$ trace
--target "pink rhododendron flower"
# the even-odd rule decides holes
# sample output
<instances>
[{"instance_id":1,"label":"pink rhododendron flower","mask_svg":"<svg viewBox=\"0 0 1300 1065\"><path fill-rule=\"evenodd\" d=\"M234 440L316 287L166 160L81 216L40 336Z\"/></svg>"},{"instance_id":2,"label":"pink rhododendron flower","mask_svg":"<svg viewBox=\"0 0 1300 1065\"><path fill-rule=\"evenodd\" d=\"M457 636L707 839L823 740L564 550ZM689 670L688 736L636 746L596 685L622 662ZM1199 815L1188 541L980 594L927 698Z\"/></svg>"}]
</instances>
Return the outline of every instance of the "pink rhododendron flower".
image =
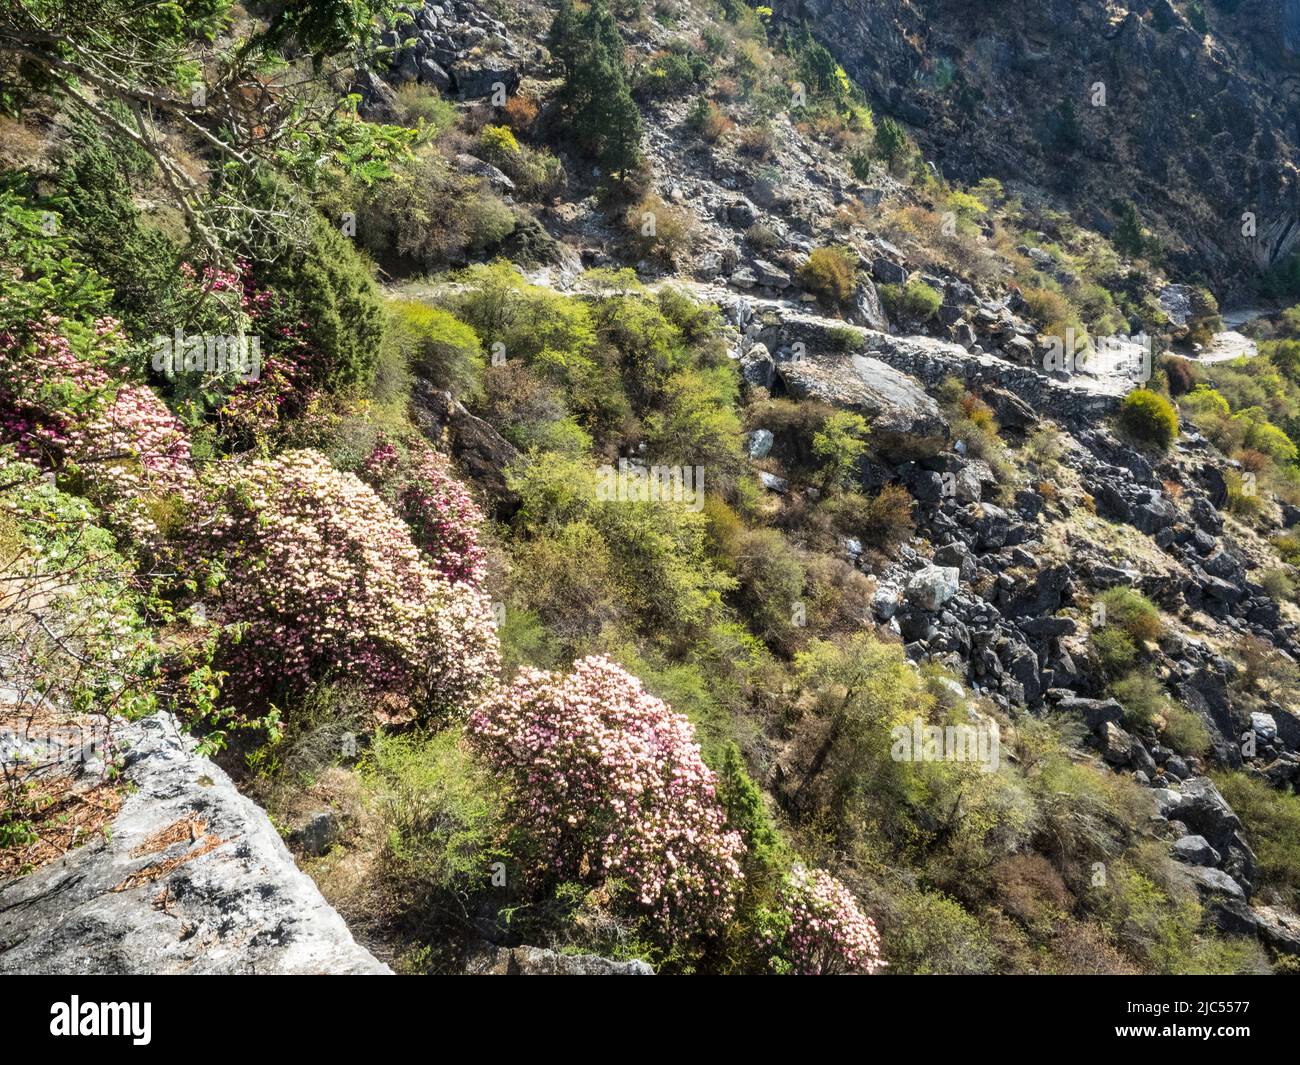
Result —
<instances>
[{"instance_id":1,"label":"pink rhododendron flower","mask_svg":"<svg viewBox=\"0 0 1300 1065\"><path fill-rule=\"evenodd\" d=\"M220 589L226 620L245 625L243 640L234 650L244 684L263 692L287 685L291 688L325 676L354 680L375 690L407 692L423 710L466 708L491 684L499 668L499 651L489 600L470 585L444 579L433 570L415 546L404 523L374 491L354 475L338 471L318 452L304 449L244 465L225 462L205 477L206 499L196 508L195 525L219 548L228 578Z\"/></svg>"},{"instance_id":2,"label":"pink rhododendron flower","mask_svg":"<svg viewBox=\"0 0 1300 1065\"><path fill-rule=\"evenodd\" d=\"M493 765L513 782L514 818L541 843L542 857L557 876L585 879L622 878L664 928L680 934L717 932L733 914L742 876L740 860L745 847L738 833L728 830L715 791L715 776L702 760L690 721L644 690L639 681L607 658L591 657L579 661L567 676L524 668L512 686L498 690L471 715L467 729Z\"/></svg>"},{"instance_id":3,"label":"pink rhododendron flower","mask_svg":"<svg viewBox=\"0 0 1300 1065\"><path fill-rule=\"evenodd\" d=\"M394 506L407 522L416 543L426 554L434 570L445 579L479 585L485 576L486 554L479 541L479 531L484 517L465 485L454 476L446 458L426 445L415 444L409 465L403 470L400 456L393 444L381 439L365 462L363 474L370 483L377 486L396 479Z\"/></svg>"},{"instance_id":4,"label":"pink rhododendron flower","mask_svg":"<svg viewBox=\"0 0 1300 1065\"><path fill-rule=\"evenodd\" d=\"M86 494L101 505L110 524L137 544L156 545L161 538L149 503L171 496L188 502L195 486L188 436L182 424L150 388L121 381L75 353L55 317L33 327L30 343L20 345L10 334L0 334L0 437L13 440L22 456L54 466L75 468L84 482ZM106 318L95 322L96 343L109 344L120 339L118 323Z\"/></svg>"},{"instance_id":5,"label":"pink rhododendron flower","mask_svg":"<svg viewBox=\"0 0 1300 1065\"><path fill-rule=\"evenodd\" d=\"M880 939L873 921L862 913L852 893L836 878L824 870L808 870L796 864L783 886L781 899L788 913L789 923L784 953L795 975L873 974L887 964L880 956Z\"/></svg>"}]
</instances>

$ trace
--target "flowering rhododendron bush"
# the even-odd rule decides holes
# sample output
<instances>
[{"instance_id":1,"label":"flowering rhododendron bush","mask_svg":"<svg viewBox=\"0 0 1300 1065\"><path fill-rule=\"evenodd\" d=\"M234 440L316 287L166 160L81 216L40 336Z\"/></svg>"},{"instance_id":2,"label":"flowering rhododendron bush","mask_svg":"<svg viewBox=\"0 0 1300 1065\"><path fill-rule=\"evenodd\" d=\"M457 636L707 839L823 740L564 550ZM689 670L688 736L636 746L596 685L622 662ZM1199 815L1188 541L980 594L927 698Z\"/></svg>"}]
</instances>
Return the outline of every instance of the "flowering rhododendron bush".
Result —
<instances>
[{"instance_id":1,"label":"flowering rhododendron bush","mask_svg":"<svg viewBox=\"0 0 1300 1065\"><path fill-rule=\"evenodd\" d=\"M220 591L225 621L238 623L241 639L230 651L239 684L263 693L303 689L312 681L324 678L355 681L372 689L408 693L423 711L451 710L467 705L488 687L499 668L498 645L489 601L471 586L442 579L425 561L400 518L360 478L334 469L318 451L300 450L248 464L220 463L205 479L205 498L197 508L195 529L219 546L226 577Z\"/></svg>"},{"instance_id":2,"label":"flowering rhododendron bush","mask_svg":"<svg viewBox=\"0 0 1300 1065\"><path fill-rule=\"evenodd\" d=\"M77 475L86 494L102 506L110 525L136 542L156 545L160 533L151 504L169 497L189 501L195 484L188 435L180 422L149 387L124 381L77 351L55 317L32 327L25 342L8 333L0 334L0 402L4 408L0 434L14 442L20 455ZM99 352L122 339L117 322L104 317L95 323L92 337L80 336L84 346Z\"/></svg>"},{"instance_id":3,"label":"flowering rhododendron bush","mask_svg":"<svg viewBox=\"0 0 1300 1065\"><path fill-rule=\"evenodd\" d=\"M406 521L415 542L425 553L433 570L445 579L479 585L485 576L486 556L478 537L484 516L464 484L453 475L447 459L421 441L413 442L404 452L385 439L381 439L366 460L362 474L378 490L391 497L396 510Z\"/></svg>"},{"instance_id":4,"label":"flowering rhododendron bush","mask_svg":"<svg viewBox=\"0 0 1300 1065\"><path fill-rule=\"evenodd\" d=\"M778 929L767 933L763 945L776 959L775 968L797 975L870 975L887 965L880 955L880 939L873 921L862 913L853 895L843 883L824 870L810 870L796 864L782 886L781 901L784 909L775 923Z\"/></svg>"},{"instance_id":5,"label":"flowering rhododendron bush","mask_svg":"<svg viewBox=\"0 0 1300 1065\"><path fill-rule=\"evenodd\" d=\"M604 657L588 657L577 662L568 676L523 668L513 685L498 690L472 714L467 725L473 740L512 785L510 800L515 822L535 839L551 876L588 882L622 878L664 930L679 935L717 931L732 917L742 876L739 861L745 847L738 832L728 830L716 796L714 773L703 763L690 721L644 690L638 680Z\"/></svg>"}]
</instances>

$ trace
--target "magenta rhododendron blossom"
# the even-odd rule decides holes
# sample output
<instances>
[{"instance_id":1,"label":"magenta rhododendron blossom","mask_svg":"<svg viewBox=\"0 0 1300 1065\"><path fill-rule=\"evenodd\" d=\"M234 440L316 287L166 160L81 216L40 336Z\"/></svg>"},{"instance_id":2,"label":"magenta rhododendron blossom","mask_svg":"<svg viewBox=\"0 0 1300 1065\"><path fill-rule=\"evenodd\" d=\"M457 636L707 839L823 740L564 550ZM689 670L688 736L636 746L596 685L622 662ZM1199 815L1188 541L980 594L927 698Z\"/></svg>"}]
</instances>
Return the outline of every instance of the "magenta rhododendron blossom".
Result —
<instances>
[{"instance_id":1,"label":"magenta rhododendron blossom","mask_svg":"<svg viewBox=\"0 0 1300 1065\"><path fill-rule=\"evenodd\" d=\"M262 692L297 687L324 677L353 680L375 690L407 692L423 710L452 710L468 707L493 681L499 668L499 650L489 600L470 585L445 580L435 573L413 543L404 522L359 477L338 471L316 451L300 450L244 465L226 462L205 477L206 498L196 509L196 527L219 549L228 578L220 588L225 621L244 623L244 638L233 651L243 684Z\"/></svg>"},{"instance_id":2,"label":"magenta rhododendron blossom","mask_svg":"<svg viewBox=\"0 0 1300 1065\"><path fill-rule=\"evenodd\" d=\"M58 467L75 467L88 495L101 505L110 523L137 543L154 543L160 536L148 502L172 496L188 502L195 486L188 436L183 426L150 387L124 382L78 355L59 329L59 320L51 318L33 329L29 343L20 346L10 334L0 334L0 403L5 406L0 435L15 442L21 456ZM95 343L110 344L121 339L116 321L105 318L95 323Z\"/></svg>"},{"instance_id":3,"label":"magenta rhododendron blossom","mask_svg":"<svg viewBox=\"0 0 1300 1065\"><path fill-rule=\"evenodd\" d=\"M887 964L881 957L879 936L873 921L862 913L853 894L836 878L824 870L808 870L796 864L785 883L780 896L789 916L785 953L795 975L873 974Z\"/></svg>"},{"instance_id":4,"label":"magenta rhododendron blossom","mask_svg":"<svg viewBox=\"0 0 1300 1065\"><path fill-rule=\"evenodd\" d=\"M455 477L446 458L426 445L415 444L409 463L403 464L399 451L390 443L381 439L367 459L363 471L366 479L376 486L396 481L394 506L406 521L416 544L425 552L433 569L445 579L479 585L485 576L486 554L478 539L484 516L465 485Z\"/></svg>"},{"instance_id":5,"label":"magenta rhododendron blossom","mask_svg":"<svg viewBox=\"0 0 1300 1065\"><path fill-rule=\"evenodd\" d=\"M568 676L523 668L512 686L501 688L471 715L467 729L496 769L510 778L516 823L534 835L553 876L596 882L618 877L629 884L640 903L666 928L678 934L718 931L732 915L742 876L739 860L745 848L739 834L729 830L715 793L715 776L702 760L690 721L644 690L639 681L607 658L591 657L578 661Z\"/></svg>"}]
</instances>

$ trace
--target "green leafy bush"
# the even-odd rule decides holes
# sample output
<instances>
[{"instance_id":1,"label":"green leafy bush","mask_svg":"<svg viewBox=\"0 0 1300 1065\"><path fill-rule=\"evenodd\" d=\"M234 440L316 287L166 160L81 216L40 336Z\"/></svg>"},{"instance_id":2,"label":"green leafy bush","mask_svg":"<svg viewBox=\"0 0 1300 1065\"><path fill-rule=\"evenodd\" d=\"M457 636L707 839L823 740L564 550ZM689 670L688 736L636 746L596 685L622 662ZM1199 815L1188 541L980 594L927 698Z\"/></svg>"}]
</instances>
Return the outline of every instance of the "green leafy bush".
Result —
<instances>
[{"instance_id":1,"label":"green leafy bush","mask_svg":"<svg viewBox=\"0 0 1300 1065\"><path fill-rule=\"evenodd\" d=\"M68 712L141 716L158 707L162 654L146 621L150 600L128 561L120 554L112 534L100 524L99 515L87 501L54 488L33 465L16 459L10 448L0 446L0 569L5 590L0 599L0 661L5 662L5 684L33 708L65 708Z\"/></svg>"},{"instance_id":2,"label":"green leafy bush","mask_svg":"<svg viewBox=\"0 0 1300 1065\"><path fill-rule=\"evenodd\" d=\"M838 246L815 248L796 271L799 283L829 304L840 305L848 302L854 295L857 285L857 256L850 248Z\"/></svg>"},{"instance_id":3,"label":"green leafy bush","mask_svg":"<svg viewBox=\"0 0 1300 1065\"><path fill-rule=\"evenodd\" d=\"M69 322L89 328L95 320L107 313L113 291L108 282L92 269L75 259L73 242L55 204L46 205L31 194L28 180L20 174L0 175L0 236L3 240L8 268L0 272L0 329L21 338L56 306L66 333Z\"/></svg>"},{"instance_id":4,"label":"green leafy bush","mask_svg":"<svg viewBox=\"0 0 1300 1065\"><path fill-rule=\"evenodd\" d=\"M472 328L445 310L412 300L394 300L389 303L391 341L401 352L409 369L432 383L435 387L452 392L457 398L470 399L480 393L485 361L478 337Z\"/></svg>"},{"instance_id":5,"label":"green leafy bush","mask_svg":"<svg viewBox=\"0 0 1300 1065\"><path fill-rule=\"evenodd\" d=\"M1116 678L1126 673L1137 661L1137 649L1132 639L1126 631L1118 627L1108 626L1092 630L1090 641L1098 657L1103 671L1108 677Z\"/></svg>"},{"instance_id":6,"label":"green leafy bush","mask_svg":"<svg viewBox=\"0 0 1300 1065\"><path fill-rule=\"evenodd\" d=\"M856 413L845 411L837 411L828 418L821 429L813 435L812 446L813 454L820 464L820 473L824 487L831 488L845 487L855 478L858 464L866 450L869 429L866 419Z\"/></svg>"},{"instance_id":7,"label":"green leafy bush","mask_svg":"<svg viewBox=\"0 0 1300 1065\"><path fill-rule=\"evenodd\" d=\"M1105 625L1119 625L1138 646L1145 642L1158 641L1164 634L1164 623L1156 606L1138 590L1127 586L1119 586L1103 592L1098 598L1105 611Z\"/></svg>"},{"instance_id":8,"label":"green leafy bush","mask_svg":"<svg viewBox=\"0 0 1300 1065\"><path fill-rule=\"evenodd\" d=\"M1110 692L1124 707L1123 723L1129 728L1152 728L1157 718L1167 718L1173 703L1154 676L1144 671L1132 671L1110 684Z\"/></svg>"},{"instance_id":9,"label":"green leafy bush","mask_svg":"<svg viewBox=\"0 0 1300 1065\"><path fill-rule=\"evenodd\" d=\"M1165 721L1162 738L1173 749L1183 755L1198 757L1203 757L1209 751L1211 744L1211 733L1200 715L1178 703L1171 700L1162 711Z\"/></svg>"},{"instance_id":10,"label":"green leafy bush","mask_svg":"<svg viewBox=\"0 0 1300 1065\"><path fill-rule=\"evenodd\" d=\"M625 216L627 230L639 247L643 255L651 256L670 266L688 252L694 239L694 225L692 217L687 210L670 205L651 192L629 208Z\"/></svg>"},{"instance_id":11,"label":"green leafy bush","mask_svg":"<svg viewBox=\"0 0 1300 1065\"><path fill-rule=\"evenodd\" d=\"M431 86L412 81L400 86L396 92L396 108L399 121L408 126L425 126L437 136L451 128L456 124L457 111L454 103L443 98L439 92Z\"/></svg>"},{"instance_id":12,"label":"green leafy bush","mask_svg":"<svg viewBox=\"0 0 1300 1065\"><path fill-rule=\"evenodd\" d=\"M938 892L911 889L889 895L887 907L878 914L891 967L895 973L919 975L963 975L988 974L996 971L996 952L982 923L950 896Z\"/></svg>"},{"instance_id":13,"label":"green leafy bush","mask_svg":"<svg viewBox=\"0 0 1300 1065\"><path fill-rule=\"evenodd\" d=\"M910 539L916 530L913 515L914 501L907 489L900 485L886 485L871 497L857 490L846 490L835 493L826 500L824 506L837 528L845 534L857 537L869 546L888 552Z\"/></svg>"},{"instance_id":14,"label":"green leafy bush","mask_svg":"<svg viewBox=\"0 0 1300 1065\"><path fill-rule=\"evenodd\" d=\"M526 197L540 197L553 194L564 181L564 169L559 160L547 151L534 149L520 144L509 127L501 125L487 125L479 133L478 153L483 159L499 168L514 181L519 192Z\"/></svg>"},{"instance_id":15,"label":"green leafy bush","mask_svg":"<svg viewBox=\"0 0 1300 1065\"><path fill-rule=\"evenodd\" d=\"M131 198L131 190L112 156L105 148L94 146L66 161L60 177L60 192L66 205L62 221L72 229L82 260L113 282L113 309L130 331L138 335L170 334L176 326L187 320L181 289L180 248L160 231L145 227Z\"/></svg>"},{"instance_id":16,"label":"green leafy bush","mask_svg":"<svg viewBox=\"0 0 1300 1065\"><path fill-rule=\"evenodd\" d=\"M881 285L879 290L882 301L891 314L927 321L934 317L942 304L942 294L930 286L919 280L913 280L901 285Z\"/></svg>"},{"instance_id":17,"label":"green leafy bush","mask_svg":"<svg viewBox=\"0 0 1300 1065\"><path fill-rule=\"evenodd\" d=\"M496 790L485 770L479 767L465 748L459 729L432 734L391 735L377 732L359 767L365 804L378 819L383 842L381 857L383 875L398 893L412 901L427 900L430 895L450 896L450 902L485 889L490 882L490 863L506 858L501 847L503 821Z\"/></svg>"},{"instance_id":18,"label":"green leafy bush","mask_svg":"<svg viewBox=\"0 0 1300 1065\"><path fill-rule=\"evenodd\" d=\"M456 261L497 248L516 228L516 214L478 177L457 173L437 150L426 149L397 167L393 177L370 188L361 198L356 211L357 239L379 262L428 268Z\"/></svg>"},{"instance_id":19,"label":"green leafy bush","mask_svg":"<svg viewBox=\"0 0 1300 1065\"><path fill-rule=\"evenodd\" d=\"M1177 438L1179 427L1177 411L1169 401L1157 393L1148 389L1137 389L1127 395L1121 405L1118 421L1122 431L1132 439L1140 443L1167 450Z\"/></svg>"},{"instance_id":20,"label":"green leafy bush","mask_svg":"<svg viewBox=\"0 0 1300 1065\"><path fill-rule=\"evenodd\" d=\"M1300 907L1300 797L1271 787L1262 778L1243 772L1220 772L1212 775L1216 786L1239 817L1259 861L1261 880L1281 894L1290 908Z\"/></svg>"},{"instance_id":21,"label":"green leafy bush","mask_svg":"<svg viewBox=\"0 0 1300 1065\"><path fill-rule=\"evenodd\" d=\"M384 317L378 289L365 262L346 238L319 216L314 217L306 245L274 262L267 273L267 281L288 304L289 312L305 323L304 332L313 352L314 362L309 368L314 380L331 388L370 380L375 356L383 335Z\"/></svg>"},{"instance_id":22,"label":"green leafy bush","mask_svg":"<svg viewBox=\"0 0 1300 1065\"><path fill-rule=\"evenodd\" d=\"M903 164L912 149L910 139L901 125L889 116L876 123L875 136L875 146L879 155L893 167Z\"/></svg>"}]
</instances>

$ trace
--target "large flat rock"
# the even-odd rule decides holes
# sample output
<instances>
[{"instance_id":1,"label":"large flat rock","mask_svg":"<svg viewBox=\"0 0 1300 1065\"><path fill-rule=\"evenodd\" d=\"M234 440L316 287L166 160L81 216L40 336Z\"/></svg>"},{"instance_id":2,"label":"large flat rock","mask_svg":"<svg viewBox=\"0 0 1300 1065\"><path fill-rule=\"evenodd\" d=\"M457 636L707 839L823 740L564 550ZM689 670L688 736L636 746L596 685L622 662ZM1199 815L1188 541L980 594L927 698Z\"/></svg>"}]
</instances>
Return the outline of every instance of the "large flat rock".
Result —
<instances>
[{"instance_id":1,"label":"large flat rock","mask_svg":"<svg viewBox=\"0 0 1300 1065\"><path fill-rule=\"evenodd\" d=\"M159 714L119 729L116 739L126 746L124 773L132 788L112 824L108 839L88 843L27 875L0 884L0 974L386 974L391 970L354 941L348 927L297 865L262 809L238 792L227 775L211 761L194 755L192 742L169 715Z\"/></svg>"},{"instance_id":2,"label":"large flat rock","mask_svg":"<svg viewBox=\"0 0 1300 1065\"><path fill-rule=\"evenodd\" d=\"M794 398L820 401L834 407L860 413L870 421L872 446L894 457L905 458L934 453L948 445L949 427L938 405L925 391L918 380L874 358L854 354L812 356L780 364L777 370L789 394Z\"/></svg>"}]
</instances>

